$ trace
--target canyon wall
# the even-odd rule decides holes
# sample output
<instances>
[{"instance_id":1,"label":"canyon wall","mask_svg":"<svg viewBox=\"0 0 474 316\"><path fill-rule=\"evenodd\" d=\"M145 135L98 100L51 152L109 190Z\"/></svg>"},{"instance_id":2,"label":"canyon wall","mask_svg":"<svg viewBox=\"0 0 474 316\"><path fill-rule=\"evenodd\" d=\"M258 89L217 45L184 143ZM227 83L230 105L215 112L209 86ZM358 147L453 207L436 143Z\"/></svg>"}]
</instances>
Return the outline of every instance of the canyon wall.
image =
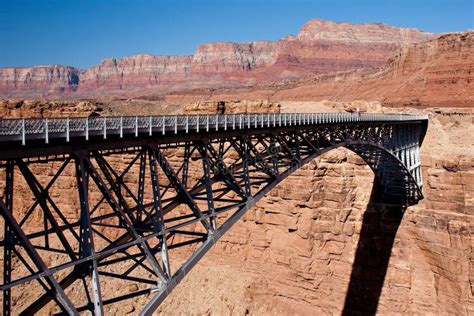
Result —
<instances>
[{"instance_id":1,"label":"canyon wall","mask_svg":"<svg viewBox=\"0 0 474 316\"><path fill-rule=\"evenodd\" d=\"M61 97L70 98L99 97L104 93L114 93L118 95L146 95L199 87L229 87L247 85L262 82L296 79L310 75L355 69L365 67L376 67L384 64L400 47L429 39L434 35L417 30L394 27L381 24L361 24L339 23L317 20L311 20L303 26L298 36L288 36L277 41L234 43L213 43L199 45L193 56L157 56L146 54L104 60L100 64L81 71L72 67L60 66L42 66L27 68L0 68L0 96L9 97Z\"/></svg>"},{"instance_id":2,"label":"canyon wall","mask_svg":"<svg viewBox=\"0 0 474 316\"><path fill-rule=\"evenodd\" d=\"M166 99L171 102L188 102L206 99L220 100L245 99L252 99L316 101L321 100L343 101L364 100L380 101L387 105L401 106L405 105L418 106L469 107L474 106L474 38L474 32L468 32L443 35L425 42L405 46L384 66L377 69L363 69L347 72L340 72L282 83L257 84L251 87L180 91L167 94Z\"/></svg>"},{"instance_id":3,"label":"canyon wall","mask_svg":"<svg viewBox=\"0 0 474 316\"><path fill-rule=\"evenodd\" d=\"M445 314L468 315L474 312L473 228L474 192L474 113L469 109L432 109L422 110L431 116L428 131L422 148L422 161L425 198L420 204L404 209L373 202L373 173L358 156L345 149L334 150L305 165L273 190L239 221L186 277L159 309L158 314L274 314L289 313L302 315L351 313L410 314ZM249 110L262 112L285 111L337 111L359 108L363 110L391 112L420 112L415 108L384 108L381 104L358 102L301 102L235 101L224 104L227 113ZM69 166L51 192L53 198L69 219L77 218L78 206L73 167ZM137 313L149 297L141 297L107 309L107 313L118 314ZM15 207L21 213L26 211L33 200L21 180L16 188ZM198 102L184 107L185 113L217 113L219 102ZM42 183L46 183L60 166L59 162L52 165L38 164L33 169ZM103 294L110 295L126 287L137 290L129 284L114 281L103 284ZM15 310L25 306L35 296L22 293L13 300ZM35 212L26 225L41 222L41 212ZM136 178L131 174L124 179L130 187L136 187ZM131 157L110 161L118 166L130 161ZM79 299L79 292L71 288L67 292L75 300ZM58 263L55 257L48 259L48 264ZM99 194L93 193L90 200L98 200ZM1 188L5 179L0 177ZM175 160L170 152L170 162Z\"/></svg>"},{"instance_id":4,"label":"canyon wall","mask_svg":"<svg viewBox=\"0 0 474 316\"><path fill-rule=\"evenodd\" d=\"M48 65L46 66L39 66L27 68L0 68L0 93L7 93L10 91L20 91L34 93L39 96L50 94L58 94L76 91L79 83L80 70L73 67L54 65Z\"/></svg>"}]
</instances>

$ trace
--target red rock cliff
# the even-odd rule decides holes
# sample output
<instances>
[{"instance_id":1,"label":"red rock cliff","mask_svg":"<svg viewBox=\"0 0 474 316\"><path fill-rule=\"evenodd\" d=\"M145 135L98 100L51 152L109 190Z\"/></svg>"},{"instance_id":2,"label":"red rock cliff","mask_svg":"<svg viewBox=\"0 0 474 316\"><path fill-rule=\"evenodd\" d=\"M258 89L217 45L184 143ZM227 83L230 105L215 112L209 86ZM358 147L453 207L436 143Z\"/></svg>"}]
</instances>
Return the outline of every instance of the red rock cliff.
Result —
<instances>
[{"instance_id":1,"label":"red rock cliff","mask_svg":"<svg viewBox=\"0 0 474 316\"><path fill-rule=\"evenodd\" d=\"M77 69L72 67L56 65L48 65L46 66L38 66L27 68L0 68L0 93L7 93L14 90L31 91L35 91L39 94L54 92L58 93L63 92L70 92L75 91L79 83L79 77L80 71Z\"/></svg>"},{"instance_id":2,"label":"red rock cliff","mask_svg":"<svg viewBox=\"0 0 474 316\"><path fill-rule=\"evenodd\" d=\"M0 95L9 96L23 96L25 89L41 95L56 95L61 92L79 91L78 97L93 95L99 87L101 93L117 90L133 89L142 93L148 88L165 87L170 84L175 84L174 89L190 85L213 87L247 84L257 81L267 81L298 78L310 74L318 74L364 67L373 67L382 65L403 45L421 41L431 38L432 34L413 29L405 29L379 24L361 24L339 23L317 20L312 20L303 26L301 32L296 36L288 36L278 41L235 43L214 43L200 45L193 56L155 56L146 54L126 57L118 59L106 59L99 64L81 72L69 67L50 66L19 69L12 68L0 69ZM56 89L57 82L61 82L60 89Z\"/></svg>"}]
</instances>

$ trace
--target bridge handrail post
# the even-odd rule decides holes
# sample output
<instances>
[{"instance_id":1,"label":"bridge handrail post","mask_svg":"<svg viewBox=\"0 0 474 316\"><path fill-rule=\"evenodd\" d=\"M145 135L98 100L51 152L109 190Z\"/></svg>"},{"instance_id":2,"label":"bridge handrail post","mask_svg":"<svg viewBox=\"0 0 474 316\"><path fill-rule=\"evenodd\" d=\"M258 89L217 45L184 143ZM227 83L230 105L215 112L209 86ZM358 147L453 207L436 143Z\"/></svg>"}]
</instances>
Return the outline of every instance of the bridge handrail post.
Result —
<instances>
[{"instance_id":1,"label":"bridge handrail post","mask_svg":"<svg viewBox=\"0 0 474 316\"><path fill-rule=\"evenodd\" d=\"M48 119L46 118L44 122L45 126L45 143L48 144L49 142L49 132L48 123Z\"/></svg>"},{"instance_id":2,"label":"bridge handrail post","mask_svg":"<svg viewBox=\"0 0 474 316\"><path fill-rule=\"evenodd\" d=\"M69 122L70 124L69 115L66 119L66 142L69 142L70 140L70 133L68 132L70 132L69 128L70 130Z\"/></svg>"},{"instance_id":3,"label":"bridge handrail post","mask_svg":"<svg viewBox=\"0 0 474 316\"><path fill-rule=\"evenodd\" d=\"M135 137L138 137L138 116L135 116Z\"/></svg>"},{"instance_id":4,"label":"bridge handrail post","mask_svg":"<svg viewBox=\"0 0 474 316\"><path fill-rule=\"evenodd\" d=\"M196 120L196 132L199 132L199 128L200 126L199 127L200 121L199 123L200 117L201 116L197 115Z\"/></svg>"},{"instance_id":5,"label":"bridge handrail post","mask_svg":"<svg viewBox=\"0 0 474 316\"><path fill-rule=\"evenodd\" d=\"M209 132L209 115L206 115L206 131Z\"/></svg>"},{"instance_id":6,"label":"bridge handrail post","mask_svg":"<svg viewBox=\"0 0 474 316\"><path fill-rule=\"evenodd\" d=\"M177 125L178 119L176 114L174 118L175 123L174 130L175 134L177 134Z\"/></svg>"},{"instance_id":7,"label":"bridge handrail post","mask_svg":"<svg viewBox=\"0 0 474 316\"><path fill-rule=\"evenodd\" d=\"M106 139L107 137L106 128L107 130L106 121L107 123L106 118L106 117L104 117L103 122L103 138Z\"/></svg>"},{"instance_id":8,"label":"bridge handrail post","mask_svg":"<svg viewBox=\"0 0 474 316\"><path fill-rule=\"evenodd\" d=\"M149 135L152 136L152 127L153 129L152 122L152 117L150 114L149 119Z\"/></svg>"},{"instance_id":9,"label":"bridge handrail post","mask_svg":"<svg viewBox=\"0 0 474 316\"><path fill-rule=\"evenodd\" d=\"M254 121L255 125L255 128L258 128L258 118L256 113L255 112L254 117L255 123Z\"/></svg>"},{"instance_id":10,"label":"bridge handrail post","mask_svg":"<svg viewBox=\"0 0 474 316\"><path fill-rule=\"evenodd\" d=\"M123 138L123 116L121 116L120 119L120 131L119 129L120 138Z\"/></svg>"},{"instance_id":11,"label":"bridge handrail post","mask_svg":"<svg viewBox=\"0 0 474 316\"><path fill-rule=\"evenodd\" d=\"M87 117L85 123L85 139L88 140L89 140L89 117Z\"/></svg>"},{"instance_id":12,"label":"bridge handrail post","mask_svg":"<svg viewBox=\"0 0 474 316\"><path fill-rule=\"evenodd\" d=\"M188 133L189 129L188 115L186 115L185 118L185 132Z\"/></svg>"},{"instance_id":13,"label":"bridge handrail post","mask_svg":"<svg viewBox=\"0 0 474 316\"><path fill-rule=\"evenodd\" d=\"M267 113L267 127L270 127L270 113Z\"/></svg>"},{"instance_id":14,"label":"bridge handrail post","mask_svg":"<svg viewBox=\"0 0 474 316\"><path fill-rule=\"evenodd\" d=\"M165 116L160 117L162 118L162 134L165 135L165 128L166 130L165 124L166 126Z\"/></svg>"},{"instance_id":15,"label":"bridge handrail post","mask_svg":"<svg viewBox=\"0 0 474 316\"><path fill-rule=\"evenodd\" d=\"M227 130L227 114L224 114L224 130Z\"/></svg>"},{"instance_id":16,"label":"bridge handrail post","mask_svg":"<svg viewBox=\"0 0 474 316\"><path fill-rule=\"evenodd\" d=\"M218 116L216 113L215 118L215 130L218 131Z\"/></svg>"},{"instance_id":17,"label":"bridge handrail post","mask_svg":"<svg viewBox=\"0 0 474 316\"><path fill-rule=\"evenodd\" d=\"M235 119L236 115L234 114L232 114L232 120L233 130L235 130Z\"/></svg>"},{"instance_id":18,"label":"bridge handrail post","mask_svg":"<svg viewBox=\"0 0 474 316\"><path fill-rule=\"evenodd\" d=\"M25 133L26 135L25 128L25 119L22 119L22 125L21 123L22 128L21 129L22 141L22 145L26 145L26 137Z\"/></svg>"},{"instance_id":19,"label":"bridge handrail post","mask_svg":"<svg viewBox=\"0 0 474 316\"><path fill-rule=\"evenodd\" d=\"M239 114L239 129L242 129L242 114Z\"/></svg>"}]
</instances>

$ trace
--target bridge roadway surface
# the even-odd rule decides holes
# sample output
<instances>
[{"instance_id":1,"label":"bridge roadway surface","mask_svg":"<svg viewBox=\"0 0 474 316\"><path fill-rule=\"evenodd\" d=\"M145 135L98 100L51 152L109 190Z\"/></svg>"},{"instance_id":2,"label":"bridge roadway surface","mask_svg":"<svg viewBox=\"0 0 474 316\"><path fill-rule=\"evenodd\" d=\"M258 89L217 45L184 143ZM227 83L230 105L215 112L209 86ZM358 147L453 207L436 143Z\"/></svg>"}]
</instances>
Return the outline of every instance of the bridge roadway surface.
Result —
<instances>
[{"instance_id":1,"label":"bridge roadway surface","mask_svg":"<svg viewBox=\"0 0 474 316\"><path fill-rule=\"evenodd\" d=\"M377 195L381 202L409 206L417 203L423 196L419 150L427 129L428 117L422 115L352 113L257 113L255 114L63 118L35 119L0 119L0 174L4 180L0 209L4 222L4 237L0 244L3 249L3 311L5 315L11 314L11 303L26 287L38 295L35 300L15 308L15 313L28 314L50 310L61 313L74 314L87 311L100 315L110 306L137 296L151 293L151 298L141 311L142 315L150 315L218 239L262 197L296 170L319 155L338 147L344 147L357 153L373 170L380 190ZM68 189L79 198L76 214L67 213L58 206L57 198L49 192L64 178L68 167L72 168L76 182ZM114 282L137 283L136 291L103 295L102 290ZM14 197L20 190L16 178L22 178L23 189L21 199L33 201L30 207L14 205ZM45 184L34 169L47 163L53 175ZM178 264L170 264L170 255L176 249L184 249L189 256ZM136 190L125 179L136 177ZM117 159L124 161L125 168L116 166ZM18 257L17 266L12 266L14 256ZM41 225L30 221L41 218Z\"/></svg>"}]
</instances>

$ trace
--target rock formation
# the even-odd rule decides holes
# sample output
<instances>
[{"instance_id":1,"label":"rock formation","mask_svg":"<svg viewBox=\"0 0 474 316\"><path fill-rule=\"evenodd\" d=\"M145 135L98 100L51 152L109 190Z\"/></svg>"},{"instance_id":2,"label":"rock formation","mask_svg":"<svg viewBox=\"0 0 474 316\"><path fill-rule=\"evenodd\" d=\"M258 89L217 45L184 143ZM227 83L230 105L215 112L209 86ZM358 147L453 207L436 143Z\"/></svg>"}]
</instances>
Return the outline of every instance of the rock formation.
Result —
<instances>
[{"instance_id":1,"label":"rock formation","mask_svg":"<svg viewBox=\"0 0 474 316\"><path fill-rule=\"evenodd\" d=\"M80 70L72 67L56 65L51 65L49 66L39 66L28 68L0 68L0 93L7 93L10 91L32 92L39 96L49 94L58 94L75 91L79 83Z\"/></svg>"},{"instance_id":2,"label":"rock formation","mask_svg":"<svg viewBox=\"0 0 474 316\"><path fill-rule=\"evenodd\" d=\"M193 56L155 56L147 54L130 56L118 59L113 58L102 61L99 65L80 71L72 67L54 66L42 66L30 68L0 68L0 95L7 96L45 96L54 97L63 96L67 98L97 96L105 92L113 92L123 95L144 95L156 90L173 91L191 87L242 86L257 82L295 79L310 75L355 69L363 67L375 67L383 65L401 46L430 39L434 35L413 29L398 28L381 24L361 24L339 23L317 20L312 20L303 26L301 32L296 36L287 36L278 41L235 43L211 43L198 46Z\"/></svg>"},{"instance_id":3,"label":"rock formation","mask_svg":"<svg viewBox=\"0 0 474 316\"><path fill-rule=\"evenodd\" d=\"M52 117L96 116L104 113L103 104L99 102L85 101L50 101L28 100L4 100L0 99L0 118L29 118Z\"/></svg>"},{"instance_id":4,"label":"rock formation","mask_svg":"<svg viewBox=\"0 0 474 316\"><path fill-rule=\"evenodd\" d=\"M251 87L239 88L226 88L207 90L179 91L167 94L166 99L170 101L194 101L204 99L226 100L243 98L247 99L294 100L316 101L321 100L343 101L364 100L380 101L390 105L437 106L457 107L474 105L474 97L472 93L474 89L474 31L460 33L446 34L424 42L405 46L384 66L376 69L360 69L352 71L327 74L281 83L276 82L257 84Z\"/></svg>"}]
</instances>

